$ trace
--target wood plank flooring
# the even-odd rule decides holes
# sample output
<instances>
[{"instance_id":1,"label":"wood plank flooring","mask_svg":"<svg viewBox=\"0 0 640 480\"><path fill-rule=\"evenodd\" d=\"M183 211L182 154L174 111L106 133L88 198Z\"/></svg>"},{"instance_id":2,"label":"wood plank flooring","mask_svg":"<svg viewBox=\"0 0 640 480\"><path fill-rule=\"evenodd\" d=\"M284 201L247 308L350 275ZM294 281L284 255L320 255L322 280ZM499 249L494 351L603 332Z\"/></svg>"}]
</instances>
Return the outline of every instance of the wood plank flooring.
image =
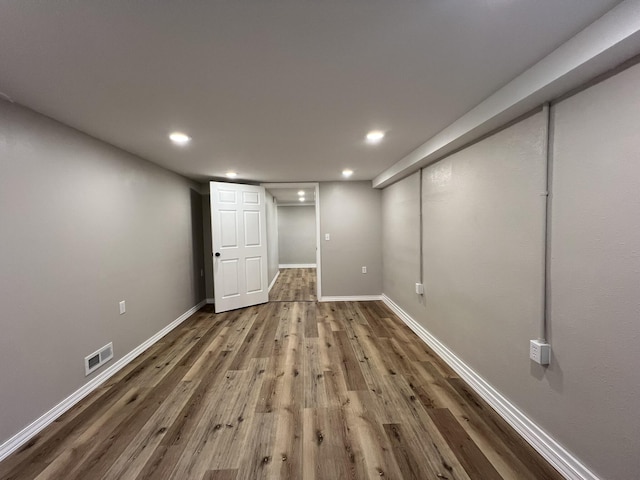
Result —
<instances>
[{"instance_id":1,"label":"wood plank flooring","mask_svg":"<svg viewBox=\"0 0 640 480\"><path fill-rule=\"evenodd\" d=\"M216 315L209 307L202 309L0 464L0 479L13 479L156 479L237 480L270 479L350 479L553 480L562 478L429 349L381 302L316 303L280 301Z\"/></svg>"},{"instance_id":2,"label":"wood plank flooring","mask_svg":"<svg viewBox=\"0 0 640 480\"><path fill-rule=\"evenodd\" d=\"M316 276L316 268L288 268L286 269L279 269L280 273L269 295L269 301L309 301L313 302L317 301Z\"/></svg>"}]
</instances>

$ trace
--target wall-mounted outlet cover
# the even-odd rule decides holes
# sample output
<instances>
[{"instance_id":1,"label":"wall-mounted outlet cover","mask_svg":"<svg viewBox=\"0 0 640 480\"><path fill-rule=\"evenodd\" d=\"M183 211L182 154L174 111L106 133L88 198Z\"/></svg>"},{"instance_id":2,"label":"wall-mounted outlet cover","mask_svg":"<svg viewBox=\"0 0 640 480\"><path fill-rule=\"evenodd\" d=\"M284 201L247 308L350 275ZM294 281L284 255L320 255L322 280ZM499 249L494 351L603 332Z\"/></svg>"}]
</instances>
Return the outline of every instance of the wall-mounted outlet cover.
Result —
<instances>
[{"instance_id":1,"label":"wall-mounted outlet cover","mask_svg":"<svg viewBox=\"0 0 640 480\"><path fill-rule=\"evenodd\" d=\"M548 365L550 362L551 348L550 344L540 340L530 340L530 359L537 363L541 365Z\"/></svg>"},{"instance_id":2,"label":"wall-mounted outlet cover","mask_svg":"<svg viewBox=\"0 0 640 480\"><path fill-rule=\"evenodd\" d=\"M424 285L421 283L416 283L415 286L415 290L416 294L421 295L425 294L424 293Z\"/></svg>"},{"instance_id":3,"label":"wall-mounted outlet cover","mask_svg":"<svg viewBox=\"0 0 640 480\"><path fill-rule=\"evenodd\" d=\"M124 314L126 311L126 304L124 300L119 302L119 311L120 315Z\"/></svg>"},{"instance_id":4,"label":"wall-mounted outlet cover","mask_svg":"<svg viewBox=\"0 0 640 480\"><path fill-rule=\"evenodd\" d=\"M362 266L362 273L365 274L367 273L367 268L366 266Z\"/></svg>"}]
</instances>

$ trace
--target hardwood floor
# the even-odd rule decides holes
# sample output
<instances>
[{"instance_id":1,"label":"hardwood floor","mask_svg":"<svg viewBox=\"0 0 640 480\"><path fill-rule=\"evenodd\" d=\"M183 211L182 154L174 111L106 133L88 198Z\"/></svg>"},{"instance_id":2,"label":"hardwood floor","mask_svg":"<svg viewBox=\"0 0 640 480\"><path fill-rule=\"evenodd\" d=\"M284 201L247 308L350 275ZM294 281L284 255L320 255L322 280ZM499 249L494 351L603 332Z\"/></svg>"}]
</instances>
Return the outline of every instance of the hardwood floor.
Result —
<instances>
[{"instance_id":1,"label":"hardwood floor","mask_svg":"<svg viewBox=\"0 0 640 480\"><path fill-rule=\"evenodd\" d=\"M562 478L475 394L381 302L318 303L281 301L215 315L209 307L198 312L0 464L1 479L195 479L199 480L308 479L504 479L537 480Z\"/></svg>"},{"instance_id":2,"label":"hardwood floor","mask_svg":"<svg viewBox=\"0 0 640 480\"><path fill-rule=\"evenodd\" d=\"M287 269L280 269L280 273L269 295L269 301L317 301L316 288L316 268L289 268Z\"/></svg>"}]
</instances>

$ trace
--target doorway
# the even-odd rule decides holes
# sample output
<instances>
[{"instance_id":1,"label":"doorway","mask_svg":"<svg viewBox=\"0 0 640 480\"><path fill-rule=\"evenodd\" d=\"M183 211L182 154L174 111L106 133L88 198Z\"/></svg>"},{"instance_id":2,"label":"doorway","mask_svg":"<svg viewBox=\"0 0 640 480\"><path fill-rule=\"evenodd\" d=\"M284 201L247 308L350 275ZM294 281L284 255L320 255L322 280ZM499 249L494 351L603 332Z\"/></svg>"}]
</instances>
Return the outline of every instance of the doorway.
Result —
<instances>
[{"instance_id":1,"label":"doorway","mask_svg":"<svg viewBox=\"0 0 640 480\"><path fill-rule=\"evenodd\" d=\"M315 281L311 283L315 299L321 298L321 262L320 239L320 210L319 183L306 183L266 183L262 185L273 199L276 214L268 216L276 223L269 228L271 237L274 238L274 232L284 232L281 239L279 234L275 233L276 238L272 242L277 242L283 249L271 254L277 256L278 272L270 282L270 288L275 285L279 276L283 275L282 280L295 278L299 279L304 288L309 289L309 277L315 277ZM310 222L309 215L313 216L313 232L309 232Z\"/></svg>"}]
</instances>

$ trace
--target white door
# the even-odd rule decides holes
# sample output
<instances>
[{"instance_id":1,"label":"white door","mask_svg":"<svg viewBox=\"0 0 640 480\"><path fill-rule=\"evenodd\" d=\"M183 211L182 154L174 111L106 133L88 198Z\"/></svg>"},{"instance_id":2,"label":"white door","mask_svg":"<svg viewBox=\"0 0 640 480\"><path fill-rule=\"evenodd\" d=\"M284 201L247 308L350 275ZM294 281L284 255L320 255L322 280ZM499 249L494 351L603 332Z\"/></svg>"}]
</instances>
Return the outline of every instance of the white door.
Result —
<instances>
[{"instance_id":1,"label":"white door","mask_svg":"<svg viewBox=\"0 0 640 480\"><path fill-rule=\"evenodd\" d=\"M265 187L230 183L210 182L214 283L215 309L216 313L268 302L266 226L265 217Z\"/></svg>"}]
</instances>

